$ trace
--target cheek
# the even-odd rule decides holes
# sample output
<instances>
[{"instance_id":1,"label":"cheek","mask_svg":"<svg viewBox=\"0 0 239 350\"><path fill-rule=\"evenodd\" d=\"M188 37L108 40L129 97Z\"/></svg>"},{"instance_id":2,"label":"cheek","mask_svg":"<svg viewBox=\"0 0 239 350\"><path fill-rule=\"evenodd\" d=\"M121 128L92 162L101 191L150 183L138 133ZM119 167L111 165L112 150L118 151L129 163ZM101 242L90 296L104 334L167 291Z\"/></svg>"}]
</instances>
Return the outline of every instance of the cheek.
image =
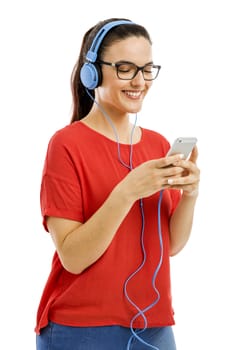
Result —
<instances>
[{"instance_id":1,"label":"cheek","mask_svg":"<svg viewBox=\"0 0 239 350\"><path fill-rule=\"evenodd\" d=\"M147 81L146 83L148 90L152 87L153 83L153 81Z\"/></svg>"},{"instance_id":2,"label":"cheek","mask_svg":"<svg viewBox=\"0 0 239 350\"><path fill-rule=\"evenodd\" d=\"M109 104L113 104L119 101L119 93L120 93L119 89L116 88L115 85L103 83L97 90L98 90L97 94L99 102Z\"/></svg>"},{"instance_id":3,"label":"cheek","mask_svg":"<svg viewBox=\"0 0 239 350\"><path fill-rule=\"evenodd\" d=\"M108 86L113 84L114 85L119 80L116 73L115 69L111 67L101 67L101 71L102 81L101 85L104 86Z\"/></svg>"},{"instance_id":4,"label":"cheek","mask_svg":"<svg viewBox=\"0 0 239 350\"><path fill-rule=\"evenodd\" d=\"M107 74L104 74L102 78L102 82L99 88L98 88L100 91L100 95L103 97L108 97L112 98L115 96L119 95L124 88L125 87L125 83L121 80L116 77L112 74L111 75Z\"/></svg>"}]
</instances>

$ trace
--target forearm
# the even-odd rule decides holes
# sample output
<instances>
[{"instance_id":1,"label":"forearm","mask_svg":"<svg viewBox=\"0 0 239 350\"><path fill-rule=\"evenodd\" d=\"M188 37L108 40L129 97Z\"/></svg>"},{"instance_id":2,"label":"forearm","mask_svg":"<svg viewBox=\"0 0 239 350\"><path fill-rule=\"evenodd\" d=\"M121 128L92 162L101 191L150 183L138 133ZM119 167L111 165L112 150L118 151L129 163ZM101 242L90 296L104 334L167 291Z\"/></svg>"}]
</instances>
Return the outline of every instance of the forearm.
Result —
<instances>
[{"instance_id":1,"label":"forearm","mask_svg":"<svg viewBox=\"0 0 239 350\"><path fill-rule=\"evenodd\" d=\"M80 273L100 258L107 249L111 242L120 225L128 213L134 201L128 199L117 185L105 202L103 204L86 223L79 225L67 234L58 250L60 253L61 260L65 268L69 271L76 274Z\"/></svg>"},{"instance_id":2,"label":"forearm","mask_svg":"<svg viewBox=\"0 0 239 350\"><path fill-rule=\"evenodd\" d=\"M186 244L190 236L192 227L194 212L196 202L198 195L196 192L195 194L189 195L183 194L181 199L170 221L170 254L171 256L175 255L181 251Z\"/></svg>"}]
</instances>

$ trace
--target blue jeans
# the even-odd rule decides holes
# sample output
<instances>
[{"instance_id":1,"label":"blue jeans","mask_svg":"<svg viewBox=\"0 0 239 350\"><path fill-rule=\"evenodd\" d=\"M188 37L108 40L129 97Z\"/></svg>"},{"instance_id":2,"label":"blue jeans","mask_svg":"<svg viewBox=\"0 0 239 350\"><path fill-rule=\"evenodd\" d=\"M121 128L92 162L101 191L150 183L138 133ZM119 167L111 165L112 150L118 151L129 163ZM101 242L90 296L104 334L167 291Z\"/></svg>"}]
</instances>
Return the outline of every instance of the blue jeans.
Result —
<instances>
[{"instance_id":1,"label":"blue jeans","mask_svg":"<svg viewBox=\"0 0 239 350\"><path fill-rule=\"evenodd\" d=\"M176 350L176 347L173 332L171 327L148 328L140 333L140 329L135 329L136 337L131 338L132 334L131 330L128 328L117 326L87 327L75 327L65 326L50 322L46 328L42 329L41 334L36 337L37 350L148 350L152 349L159 350Z\"/></svg>"}]
</instances>

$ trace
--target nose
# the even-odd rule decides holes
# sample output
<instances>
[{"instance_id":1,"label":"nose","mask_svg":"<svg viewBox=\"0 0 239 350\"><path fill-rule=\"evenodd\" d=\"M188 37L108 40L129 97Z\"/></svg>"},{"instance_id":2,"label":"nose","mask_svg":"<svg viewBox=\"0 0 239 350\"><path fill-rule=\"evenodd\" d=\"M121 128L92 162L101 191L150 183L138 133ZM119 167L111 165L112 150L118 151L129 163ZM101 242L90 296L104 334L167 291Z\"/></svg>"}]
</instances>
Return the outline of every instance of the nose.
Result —
<instances>
[{"instance_id":1,"label":"nose","mask_svg":"<svg viewBox=\"0 0 239 350\"><path fill-rule=\"evenodd\" d=\"M143 70L141 69L139 69L136 75L132 80L132 83L142 84L146 83L145 82L143 75Z\"/></svg>"}]
</instances>

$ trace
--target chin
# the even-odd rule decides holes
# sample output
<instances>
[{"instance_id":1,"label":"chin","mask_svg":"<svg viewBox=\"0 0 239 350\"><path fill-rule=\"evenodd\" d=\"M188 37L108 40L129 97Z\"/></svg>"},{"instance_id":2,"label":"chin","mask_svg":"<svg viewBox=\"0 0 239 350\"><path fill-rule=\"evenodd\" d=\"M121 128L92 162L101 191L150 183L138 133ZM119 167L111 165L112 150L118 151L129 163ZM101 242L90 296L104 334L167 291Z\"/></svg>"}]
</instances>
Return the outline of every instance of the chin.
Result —
<instances>
[{"instance_id":1,"label":"chin","mask_svg":"<svg viewBox=\"0 0 239 350\"><path fill-rule=\"evenodd\" d=\"M142 107L138 108L134 108L129 110L129 113L137 113L141 111Z\"/></svg>"},{"instance_id":2,"label":"chin","mask_svg":"<svg viewBox=\"0 0 239 350\"><path fill-rule=\"evenodd\" d=\"M128 111L128 113L136 113L140 112L142 108L142 104L138 104L136 105L138 106L134 105L129 106Z\"/></svg>"}]
</instances>

